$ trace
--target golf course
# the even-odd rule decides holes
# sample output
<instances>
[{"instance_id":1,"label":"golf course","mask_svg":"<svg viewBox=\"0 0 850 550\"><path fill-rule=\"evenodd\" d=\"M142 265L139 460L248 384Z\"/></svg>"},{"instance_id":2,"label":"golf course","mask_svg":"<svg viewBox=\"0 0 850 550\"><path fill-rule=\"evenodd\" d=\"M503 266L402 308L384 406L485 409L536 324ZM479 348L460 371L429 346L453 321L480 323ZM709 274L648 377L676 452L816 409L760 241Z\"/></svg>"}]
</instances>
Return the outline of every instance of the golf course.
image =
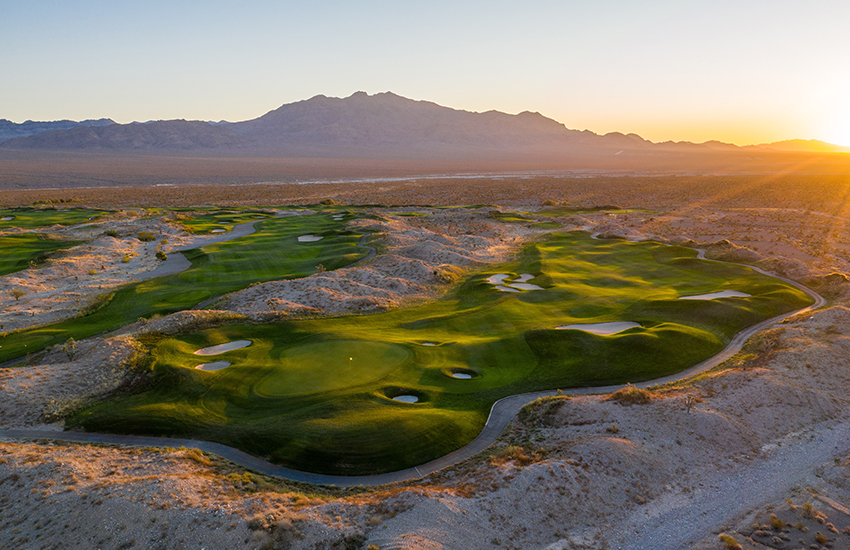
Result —
<instances>
[{"instance_id":1,"label":"golf course","mask_svg":"<svg viewBox=\"0 0 850 550\"><path fill-rule=\"evenodd\" d=\"M210 231L218 227L225 229L247 217L256 222L254 234L230 241L215 243L183 252L192 265L189 269L180 273L126 285L113 292L105 293L78 317L63 322L5 335L0 340L0 363L65 342L70 338L78 340L120 328L145 317L167 314L191 308L205 300L247 287L253 283L279 279L304 277L316 272L319 265L330 270L345 266L367 255L368 249L358 246L362 235L345 230L344 220L321 214L273 218L256 212L239 216L229 215L216 219L212 213L183 223L196 223L199 231ZM322 236L321 240L314 242L299 242L298 237L305 234ZM7 262L21 261L13 254ZM1 258L6 262L7 254L5 249Z\"/></svg>"},{"instance_id":2,"label":"golf course","mask_svg":"<svg viewBox=\"0 0 850 550\"><path fill-rule=\"evenodd\" d=\"M743 266L699 259L693 249L650 242L593 239L584 231L549 234L543 240L526 246L515 261L470 274L443 299L386 313L300 320L271 324L237 324L170 337L153 337L146 342L155 360L151 379L143 391L97 404L71 415L66 425L88 431L182 437L220 442L300 471L352 475L393 471L429 461L461 447L478 435L494 402L506 396L537 390L605 385L649 380L680 371L718 353L736 333L761 321L813 303L807 295L791 285ZM22 344L26 337L42 346L82 336L92 324L101 331L134 319L138 311L172 312L258 280L307 276L318 262L331 269L358 259L357 236L347 234L327 215L263 220L254 235L187 253L193 265L184 273L139 284L118 292L103 309L78 320L8 336L1 350ZM304 252L271 255L268 247L273 239L287 239L291 249L302 245ZM297 235L323 235L320 241L298 243ZM239 341L237 349L205 349Z\"/></svg>"}]
</instances>

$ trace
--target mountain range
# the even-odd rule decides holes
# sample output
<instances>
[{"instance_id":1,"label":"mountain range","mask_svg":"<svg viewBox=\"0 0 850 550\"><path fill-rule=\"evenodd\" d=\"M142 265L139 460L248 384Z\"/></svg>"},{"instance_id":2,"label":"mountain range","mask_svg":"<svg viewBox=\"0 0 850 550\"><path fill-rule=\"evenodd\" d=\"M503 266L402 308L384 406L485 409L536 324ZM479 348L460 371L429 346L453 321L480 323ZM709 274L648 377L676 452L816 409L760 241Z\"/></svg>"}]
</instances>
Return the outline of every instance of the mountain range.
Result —
<instances>
[{"instance_id":1,"label":"mountain range","mask_svg":"<svg viewBox=\"0 0 850 550\"><path fill-rule=\"evenodd\" d=\"M389 92L370 95L359 92L345 98L333 98L319 95L307 100L286 104L255 119L235 123L173 120L118 124L109 119L71 121L14 123L0 119L0 148L29 150L215 154L233 156L414 159L423 160L485 160L608 157L613 155L690 154L755 150L763 151L850 152L850 148L841 147L813 140L795 140L745 147L714 141L697 144L686 142L653 143L635 134L610 133L602 135L586 130L575 130L535 112L524 112L514 115L493 111L479 113L453 109L432 102L411 100Z\"/></svg>"}]
</instances>

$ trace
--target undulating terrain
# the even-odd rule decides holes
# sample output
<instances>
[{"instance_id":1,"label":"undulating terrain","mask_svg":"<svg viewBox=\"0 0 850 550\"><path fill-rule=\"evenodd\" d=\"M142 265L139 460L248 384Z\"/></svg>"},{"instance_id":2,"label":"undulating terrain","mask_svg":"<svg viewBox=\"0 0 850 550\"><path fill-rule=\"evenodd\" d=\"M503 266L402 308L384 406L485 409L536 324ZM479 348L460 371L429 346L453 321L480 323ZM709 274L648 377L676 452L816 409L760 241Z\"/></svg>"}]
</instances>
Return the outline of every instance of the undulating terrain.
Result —
<instances>
[{"instance_id":1,"label":"undulating terrain","mask_svg":"<svg viewBox=\"0 0 850 550\"><path fill-rule=\"evenodd\" d=\"M158 356L177 361L183 344L219 343L204 336L257 323L293 323L351 332L359 319L387 339L398 338L398 326L381 321L449 303L462 283L499 273L523 274L529 246L545 251L572 229L584 236L571 246L597 246L588 235L601 237L618 257L641 247L675 245L704 249L707 258L753 265L804 284L829 300L823 309L788 320L752 338L739 354L702 376L646 390L627 390L607 395L549 398L525 407L494 446L472 459L417 481L390 486L341 489L300 485L253 474L214 456L184 449L131 448L14 440L0 442L0 532L18 548L553 548L842 548L849 544L850 464L847 355L850 350L850 249L850 179L843 175L796 173L769 176L754 174L657 176L546 174L421 178L305 185L276 184L152 187L123 185L109 191L80 188L4 191L0 202L0 239L30 239L39 247L4 248L0 319L8 358L21 356L19 346L47 349L0 370L0 428L24 427L59 430L101 406L150 391L150 343L162 341ZM241 250L248 268L216 273L217 260ZM493 289L464 289L482 306ZM181 250L193 267L178 273ZM52 211L13 210L33 203ZM296 253L276 254L278 243L285 243ZM323 237L297 244L304 235Z\"/></svg>"}]
</instances>

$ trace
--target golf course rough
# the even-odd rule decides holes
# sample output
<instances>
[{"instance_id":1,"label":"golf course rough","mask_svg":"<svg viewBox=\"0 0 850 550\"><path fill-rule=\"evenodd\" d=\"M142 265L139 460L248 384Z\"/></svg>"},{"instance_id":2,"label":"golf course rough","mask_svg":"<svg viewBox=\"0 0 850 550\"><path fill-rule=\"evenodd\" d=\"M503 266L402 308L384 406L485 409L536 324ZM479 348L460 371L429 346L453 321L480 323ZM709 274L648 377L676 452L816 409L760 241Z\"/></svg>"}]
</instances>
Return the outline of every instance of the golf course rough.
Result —
<instances>
[{"instance_id":1,"label":"golf course rough","mask_svg":"<svg viewBox=\"0 0 850 550\"><path fill-rule=\"evenodd\" d=\"M813 300L793 286L743 266L697 259L692 249L654 243L591 239L584 231L548 235L547 240L527 246L514 263L468 277L453 294L440 301L381 314L305 320L263 325L239 324L160 340L154 344L154 381L147 391L93 406L70 418L67 425L93 431L188 437L220 442L299 470L335 474L368 474L393 471L427 462L463 446L478 435L494 402L502 397L536 390L603 385L648 380L681 371L719 352L737 332L760 321L807 306ZM233 366L214 372L195 371L197 348L248 338L253 345L216 356ZM503 294L486 279L494 273L529 274L543 290ZM627 321L641 325L616 334L599 335L579 330L557 330L559 326ZM711 300L678 300L680 296L702 294L732 289L752 295ZM416 396L416 404L395 401L401 395ZM471 374L470 379L453 378L457 372Z\"/></svg>"}]
</instances>

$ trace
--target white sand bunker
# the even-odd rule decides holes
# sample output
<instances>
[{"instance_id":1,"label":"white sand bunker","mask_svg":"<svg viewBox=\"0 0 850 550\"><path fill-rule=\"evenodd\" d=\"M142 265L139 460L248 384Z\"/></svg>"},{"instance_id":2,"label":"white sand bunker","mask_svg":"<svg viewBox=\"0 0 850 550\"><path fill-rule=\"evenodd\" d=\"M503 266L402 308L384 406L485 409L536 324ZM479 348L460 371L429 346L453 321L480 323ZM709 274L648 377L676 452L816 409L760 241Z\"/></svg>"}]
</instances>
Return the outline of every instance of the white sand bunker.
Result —
<instances>
[{"instance_id":1,"label":"white sand bunker","mask_svg":"<svg viewBox=\"0 0 850 550\"><path fill-rule=\"evenodd\" d=\"M458 372L454 372L450 375L454 378L459 379L471 379L472 375L465 373Z\"/></svg>"},{"instance_id":2,"label":"white sand bunker","mask_svg":"<svg viewBox=\"0 0 850 550\"><path fill-rule=\"evenodd\" d=\"M737 291L720 291L714 293L679 297L680 300L709 300L721 298L734 297L751 297L751 295L749 294Z\"/></svg>"},{"instance_id":3,"label":"white sand bunker","mask_svg":"<svg viewBox=\"0 0 850 550\"><path fill-rule=\"evenodd\" d=\"M407 403L416 403L420 400L417 396L411 395L400 395L392 398L395 402L396 401Z\"/></svg>"},{"instance_id":4,"label":"white sand bunker","mask_svg":"<svg viewBox=\"0 0 850 550\"><path fill-rule=\"evenodd\" d=\"M247 347L252 344L252 340L238 340L236 341L229 342L200 349L194 352L195 355L204 356L218 355L226 352Z\"/></svg>"},{"instance_id":5,"label":"white sand bunker","mask_svg":"<svg viewBox=\"0 0 850 550\"><path fill-rule=\"evenodd\" d=\"M522 290L544 290L540 286L525 282L535 277L531 274L522 274L514 280L508 280L510 276L509 274L500 273L489 277L485 280L489 283L494 285L497 290L504 292L518 292Z\"/></svg>"},{"instance_id":6,"label":"white sand bunker","mask_svg":"<svg viewBox=\"0 0 850 550\"><path fill-rule=\"evenodd\" d=\"M1 218L0 217L0 221L10 221L14 219L14 216L9 216Z\"/></svg>"},{"instance_id":7,"label":"white sand bunker","mask_svg":"<svg viewBox=\"0 0 850 550\"><path fill-rule=\"evenodd\" d=\"M223 233L227 231L224 229L219 228L211 230L211 233Z\"/></svg>"},{"instance_id":8,"label":"white sand bunker","mask_svg":"<svg viewBox=\"0 0 850 550\"><path fill-rule=\"evenodd\" d=\"M422 342L421 345L426 346L436 346L437 344L433 342Z\"/></svg>"},{"instance_id":9,"label":"white sand bunker","mask_svg":"<svg viewBox=\"0 0 850 550\"><path fill-rule=\"evenodd\" d=\"M609 335L618 333L636 327L641 327L640 323L620 321L622 322L592 323L594 324L576 324L560 326L556 327L556 329L565 330L581 330L583 331L601 335Z\"/></svg>"},{"instance_id":10,"label":"white sand bunker","mask_svg":"<svg viewBox=\"0 0 850 550\"><path fill-rule=\"evenodd\" d=\"M223 369L231 366L231 363L226 361L218 361L216 362L197 365L195 369L206 371L215 371Z\"/></svg>"},{"instance_id":11,"label":"white sand bunker","mask_svg":"<svg viewBox=\"0 0 850 550\"><path fill-rule=\"evenodd\" d=\"M315 242L320 240L324 238L322 236L310 235L304 235L297 238L298 242Z\"/></svg>"}]
</instances>

